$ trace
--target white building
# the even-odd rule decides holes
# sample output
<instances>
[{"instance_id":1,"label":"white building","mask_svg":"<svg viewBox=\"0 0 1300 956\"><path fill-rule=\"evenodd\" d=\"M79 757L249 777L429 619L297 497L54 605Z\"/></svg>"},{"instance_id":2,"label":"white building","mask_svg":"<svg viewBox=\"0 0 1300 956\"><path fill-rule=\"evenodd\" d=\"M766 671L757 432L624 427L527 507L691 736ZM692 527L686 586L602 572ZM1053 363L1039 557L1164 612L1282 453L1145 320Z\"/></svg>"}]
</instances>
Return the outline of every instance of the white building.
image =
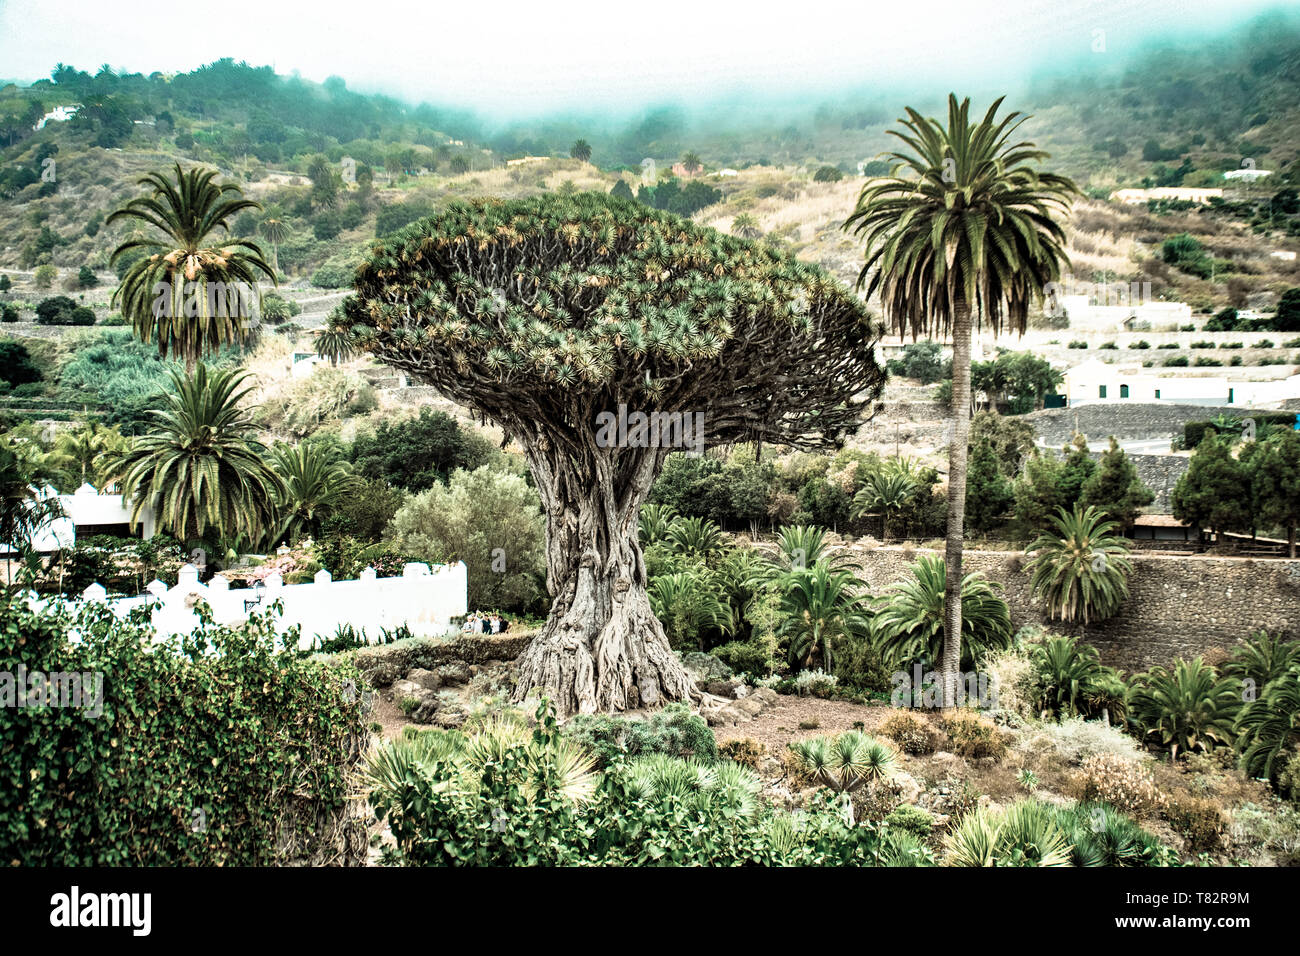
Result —
<instances>
[{"instance_id":1,"label":"white building","mask_svg":"<svg viewBox=\"0 0 1300 956\"><path fill-rule=\"evenodd\" d=\"M1132 205L1143 204L1151 200L1165 200L1188 201L1205 204L1215 198L1223 198L1223 188L1171 187L1156 187L1147 189L1133 188L1120 189L1110 194L1110 200Z\"/></svg>"},{"instance_id":2,"label":"white building","mask_svg":"<svg viewBox=\"0 0 1300 956\"><path fill-rule=\"evenodd\" d=\"M1071 406L1085 402L1169 402L1203 405L1225 405L1232 403L1233 391L1224 377L1196 377L1184 375L1158 375L1138 364L1108 364L1092 358L1068 370L1064 375L1063 387L1067 402ZM1236 383L1236 387L1256 383Z\"/></svg>"},{"instance_id":3,"label":"white building","mask_svg":"<svg viewBox=\"0 0 1300 956\"><path fill-rule=\"evenodd\" d=\"M1230 390L1229 403L1246 407L1264 407L1276 405L1288 400L1300 399L1300 373L1281 380L1250 382L1234 382Z\"/></svg>"},{"instance_id":4,"label":"white building","mask_svg":"<svg viewBox=\"0 0 1300 956\"><path fill-rule=\"evenodd\" d=\"M152 508L147 505L143 507L134 529L131 524L131 506L120 494L101 494L92 485L84 484L73 495L59 495L48 485L37 492L37 497L42 500L57 496L65 516L46 523L29 538L28 545L36 552L46 554L74 545L78 536L85 537L103 534L124 537L138 534L144 541L152 538L155 532L155 518ZM12 554L16 552L11 543L0 543L0 554Z\"/></svg>"},{"instance_id":5,"label":"white building","mask_svg":"<svg viewBox=\"0 0 1300 956\"><path fill-rule=\"evenodd\" d=\"M290 368L291 378L298 379L309 377L318 365L329 364L315 352L296 351L292 353Z\"/></svg>"}]
</instances>

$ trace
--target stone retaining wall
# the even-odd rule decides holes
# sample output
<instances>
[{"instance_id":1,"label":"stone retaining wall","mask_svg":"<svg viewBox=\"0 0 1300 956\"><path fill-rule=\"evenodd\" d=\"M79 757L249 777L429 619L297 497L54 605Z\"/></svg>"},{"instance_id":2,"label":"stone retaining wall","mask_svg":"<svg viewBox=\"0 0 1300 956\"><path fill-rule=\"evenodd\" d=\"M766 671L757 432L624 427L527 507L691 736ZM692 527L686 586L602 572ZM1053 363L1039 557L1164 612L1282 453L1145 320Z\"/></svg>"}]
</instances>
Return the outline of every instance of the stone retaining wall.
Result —
<instances>
[{"instance_id":1,"label":"stone retaining wall","mask_svg":"<svg viewBox=\"0 0 1300 956\"><path fill-rule=\"evenodd\" d=\"M390 644L362 648L352 652L358 669L374 687L385 687L404 676L413 668L432 670L449 663L480 664L490 661L512 660L519 656L536 634L535 629L497 635L481 634L465 634L451 639L415 638L396 641Z\"/></svg>"},{"instance_id":2,"label":"stone retaining wall","mask_svg":"<svg viewBox=\"0 0 1300 956\"><path fill-rule=\"evenodd\" d=\"M1003 586L1015 628L1031 623L1049 624L1059 632L1079 634L1098 648L1104 663L1133 671L1200 654L1213 647L1228 647L1259 629L1300 637L1300 561L1262 560L1192 556L1134 555L1129 597L1115 618L1083 628L1049 622L1030 588L1023 553L968 550L962 560L965 571L978 571ZM891 547L857 550L873 595L881 593L889 584L907 578L910 563L929 551Z\"/></svg>"}]
</instances>

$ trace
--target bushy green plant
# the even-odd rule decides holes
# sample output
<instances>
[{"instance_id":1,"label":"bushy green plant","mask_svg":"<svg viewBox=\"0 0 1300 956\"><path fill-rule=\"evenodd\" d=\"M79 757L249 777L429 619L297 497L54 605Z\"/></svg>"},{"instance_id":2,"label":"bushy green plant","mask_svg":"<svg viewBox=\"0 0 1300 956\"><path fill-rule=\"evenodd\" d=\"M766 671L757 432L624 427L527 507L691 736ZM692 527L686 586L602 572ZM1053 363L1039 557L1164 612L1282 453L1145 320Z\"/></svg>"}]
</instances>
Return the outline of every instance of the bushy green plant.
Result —
<instances>
[{"instance_id":1,"label":"bushy green plant","mask_svg":"<svg viewBox=\"0 0 1300 956\"><path fill-rule=\"evenodd\" d=\"M945 839L944 865L970 867L1059 867L1071 865L1068 843L1049 806L1033 801L1025 800L999 812L981 808L966 814Z\"/></svg>"},{"instance_id":2,"label":"bushy green plant","mask_svg":"<svg viewBox=\"0 0 1300 956\"><path fill-rule=\"evenodd\" d=\"M574 716L565 726L564 733L577 744L592 753L600 767L606 767L618 759L653 754L664 754L676 757L690 757L710 763L717 759L718 752L714 734L705 721L682 703L668 705L645 718L633 718L610 715L582 714Z\"/></svg>"},{"instance_id":3,"label":"bushy green plant","mask_svg":"<svg viewBox=\"0 0 1300 956\"><path fill-rule=\"evenodd\" d=\"M349 776L360 759L364 730L359 674L349 662L308 658L282 650L269 614L238 628L217 627L199 604L203 624L189 636L155 644L146 609L119 620L105 605L89 605L74 619L62 611L31 612L24 600L0 594L0 672L98 674L102 680L99 708L0 706L0 735L6 754L0 765L0 853L7 864L69 866L170 865L268 865L297 859L358 864L364 859L364 831L346 809L351 796ZM76 644L67 639L71 628L80 636Z\"/></svg>"},{"instance_id":4,"label":"bushy green plant","mask_svg":"<svg viewBox=\"0 0 1300 956\"><path fill-rule=\"evenodd\" d=\"M1176 864L1177 858L1153 836L1128 817L1106 804L1082 802L1067 808L1055 808L1053 812L1057 823L1070 845L1069 853L1072 865L1079 867L1146 867Z\"/></svg>"},{"instance_id":5,"label":"bushy green plant","mask_svg":"<svg viewBox=\"0 0 1300 956\"><path fill-rule=\"evenodd\" d=\"M934 858L908 834L870 825L853 825L828 796L815 798L811 806L797 815L773 810L762 801L756 776L734 761L716 765L657 754L618 762L575 795L561 786L585 752L560 736L551 708L543 701L530 737L499 735L486 749L491 759L466 760L458 756L480 747L478 734L463 741L432 740L425 750L372 773L371 801L396 838L396 848L386 852L387 862L412 864L525 866L766 865L862 866L885 865L928 865Z\"/></svg>"},{"instance_id":6,"label":"bushy green plant","mask_svg":"<svg viewBox=\"0 0 1300 956\"><path fill-rule=\"evenodd\" d=\"M1241 682L1237 678L1221 677L1199 657L1190 661L1177 661L1172 669L1158 666L1134 678L1130 702L1131 712L1146 738L1169 752L1172 761L1190 753L1206 751L1232 742L1234 721L1242 705Z\"/></svg>"}]
</instances>

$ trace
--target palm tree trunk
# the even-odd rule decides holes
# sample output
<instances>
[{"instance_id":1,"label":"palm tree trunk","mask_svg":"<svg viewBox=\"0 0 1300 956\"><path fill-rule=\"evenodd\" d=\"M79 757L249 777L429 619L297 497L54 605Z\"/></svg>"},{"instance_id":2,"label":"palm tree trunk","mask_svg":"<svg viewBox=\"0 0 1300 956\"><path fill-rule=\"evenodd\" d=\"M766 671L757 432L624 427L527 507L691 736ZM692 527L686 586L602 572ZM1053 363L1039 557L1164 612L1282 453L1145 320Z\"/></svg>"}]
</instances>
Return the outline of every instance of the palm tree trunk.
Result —
<instances>
[{"instance_id":1,"label":"palm tree trunk","mask_svg":"<svg viewBox=\"0 0 1300 956\"><path fill-rule=\"evenodd\" d=\"M955 708L960 685L961 644L962 622L961 591L964 521L971 391L971 308L965 301L958 301L953 318L953 380L952 397L953 431L949 451L948 508L945 554L946 563L945 602L945 637L942 658L941 675L945 708Z\"/></svg>"}]
</instances>

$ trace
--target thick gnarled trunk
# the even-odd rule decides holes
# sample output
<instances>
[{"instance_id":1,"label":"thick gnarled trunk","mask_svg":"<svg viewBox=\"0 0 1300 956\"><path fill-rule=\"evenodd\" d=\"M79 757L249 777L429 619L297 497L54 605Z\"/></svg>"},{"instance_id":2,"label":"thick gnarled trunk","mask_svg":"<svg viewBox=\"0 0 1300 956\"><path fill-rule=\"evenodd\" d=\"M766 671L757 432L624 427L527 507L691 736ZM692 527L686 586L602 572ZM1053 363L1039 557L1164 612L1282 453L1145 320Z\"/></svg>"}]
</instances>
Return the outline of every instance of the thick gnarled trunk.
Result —
<instances>
[{"instance_id":1,"label":"thick gnarled trunk","mask_svg":"<svg viewBox=\"0 0 1300 956\"><path fill-rule=\"evenodd\" d=\"M644 560L638 540L639 511L666 452L646 450L629 466L614 469L614 459L607 450L591 448L578 467L567 461L556 461L545 447L527 449L547 517L548 589L554 602L546 624L520 658L516 701L538 692L551 698L561 714L619 711L693 698L697 693L650 606Z\"/></svg>"},{"instance_id":2,"label":"thick gnarled trunk","mask_svg":"<svg viewBox=\"0 0 1300 956\"><path fill-rule=\"evenodd\" d=\"M971 310L967 304L959 302L954 311L952 333L953 337L952 438L949 450L948 507L945 553L946 569L945 596L945 635L941 665L944 705L948 709L957 706L961 692L961 645L962 623L961 590L963 545L971 391Z\"/></svg>"}]
</instances>

